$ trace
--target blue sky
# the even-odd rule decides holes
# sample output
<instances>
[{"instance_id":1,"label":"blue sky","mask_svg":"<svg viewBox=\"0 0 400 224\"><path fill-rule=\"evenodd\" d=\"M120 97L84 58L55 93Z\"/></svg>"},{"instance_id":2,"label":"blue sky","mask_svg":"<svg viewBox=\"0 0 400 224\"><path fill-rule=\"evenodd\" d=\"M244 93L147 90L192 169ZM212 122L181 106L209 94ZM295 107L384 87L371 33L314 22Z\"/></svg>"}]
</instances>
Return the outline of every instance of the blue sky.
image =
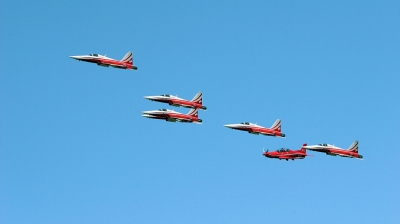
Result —
<instances>
[{"instance_id":1,"label":"blue sky","mask_svg":"<svg viewBox=\"0 0 400 224\"><path fill-rule=\"evenodd\" d=\"M1 50L0 91L0 223L397 223L400 217L399 165L399 109L400 5L398 1L361 2L357 1L257 1L249 3L244 1L182 1L162 2L108 1L60 2L38 1L30 2L4 1L0 10ZM142 118L140 111L171 107L146 100L141 96L169 93L190 99L200 90L208 110L200 112L201 125L164 122ZM313 157L290 162L261 158L262 148L273 150L282 147L297 149L305 142L309 144L328 143L347 148L355 140L359 140L364 161L327 156L313 151ZM96 53L119 59L128 51L133 51L137 71L118 70L72 60L67 56ZM224 124L248 121L269 127L278 118L282 119L282 131L288 136L284 139L253 135L224 128ZM171 108L181 112L188 112L183 108Z\"/></svg>"}]
</instances>

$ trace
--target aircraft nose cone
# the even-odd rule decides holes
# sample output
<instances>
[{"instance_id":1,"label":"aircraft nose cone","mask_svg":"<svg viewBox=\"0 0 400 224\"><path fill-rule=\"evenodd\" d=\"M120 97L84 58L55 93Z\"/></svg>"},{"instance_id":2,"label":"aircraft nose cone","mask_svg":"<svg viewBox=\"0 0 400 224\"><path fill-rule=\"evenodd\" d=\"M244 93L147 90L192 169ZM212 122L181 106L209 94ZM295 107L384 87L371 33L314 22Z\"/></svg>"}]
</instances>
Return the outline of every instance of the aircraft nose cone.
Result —
<instances>
[{"instance_id":1,"label":"aircraft nose cone","mask_svg":"<svg viewBox=\"0 0 400 224\"><path fill-rule=\"evenodd\" d=\"M69 56L70 58L75 59L79 59L81 57L77 56Z\"/></svg>"}]
</instances>

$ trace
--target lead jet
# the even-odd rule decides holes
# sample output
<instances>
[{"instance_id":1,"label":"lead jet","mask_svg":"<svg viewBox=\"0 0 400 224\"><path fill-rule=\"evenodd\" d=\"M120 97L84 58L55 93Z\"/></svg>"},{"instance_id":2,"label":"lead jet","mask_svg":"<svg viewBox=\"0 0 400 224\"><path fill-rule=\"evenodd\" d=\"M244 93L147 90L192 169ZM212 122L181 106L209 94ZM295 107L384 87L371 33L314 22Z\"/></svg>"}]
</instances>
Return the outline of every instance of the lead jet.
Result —
<instances>
[{"instance_id":1,"label":"lead jet","mask_svg":"<svg viewBox=\"0 0 400 224\"><path fill-rule=\"evenodd\" d=\"M77 56L70 56L70 58L76 59L76 60L99 64L98 65L100 66L108 67L110 66L115 68L132 70L137 70L137 67L133 65L133 61L132 52L128 52L120 61L115 59L109 58L104 55L105 56L98 54L93 54Z\"/></svg>"},{"instance_id":2,"label":"lead jet","mask_svg":"<svg viewBox=\"0 0 400 224\"><path fill-rule=\"evenodd\" d=\"M248 131L249 133L259 135L259 134L276 137L285 137L285 134L281 133L281 120L277 119L274 124L270 128L266 128L256 124L248 122L243 122L239 124L231 124L223 125L228 128L232 129L244 131Z\"/></svg>"},{"instance_id":3,"label":"lead jet","mask_svg":"<svg viewBox=\"0 0 400 224\"><path fill-rule=\"evenodd\" d=\"M288 161L289 159L293 160L298 159L303 159L307 156L311 156L306 154L306 151L305 146L308 144L304 143L306 144L303 144L302 148L298 150L292 150L284 148L282 148L272 152L270 152L263 150L263 154L262 155L269 158L275 158L281 160L281 159L285 159Z\"/></svg>"},{"instance_id":4,"label":"lead jet","mask_svg":"<svg viewBox=\"0 0 400 224\"><path fill-rule=\"evenodd\" d=\"M354 141L348 150L340 148L336 146L324 143L323 144L313 145L306 146L306 149L314 151L326 153L327 155L336 156L347 157L351 158L362 159L363 157L362 155L358 154L358 141Z\"/></svg>"},{"instance_id":5,"label":"lead jet","mask_svg":"<svg viewBox=\"0 0 400 224\"><path fill-rule=\"evenodd\" d=\"M198 109L196 108L197 109L192 109L187 113L189 114L184 114L171 110L167 109L163 109L148 111L143 111L143 117L154 119L158 119L165 120L169 122L176 122L197 123L202 123L202 120L198 118Z\"/></svg>"},{"instance_id":6,"label":"lead jet","mask_svg":"<svg viewBox=\"0 0 400 224\"><path fill-rule=\"evenodd\" d=\"M164 94L159 96L144 96L144 98L149 100L158 102L167 103L172 106L180 107L192 108L196 108L204 110L208 109L206 107L202 105L202 93L198 92L191 101L179 98L179 97L168 94Z\"/></svg>"}]
</instances>

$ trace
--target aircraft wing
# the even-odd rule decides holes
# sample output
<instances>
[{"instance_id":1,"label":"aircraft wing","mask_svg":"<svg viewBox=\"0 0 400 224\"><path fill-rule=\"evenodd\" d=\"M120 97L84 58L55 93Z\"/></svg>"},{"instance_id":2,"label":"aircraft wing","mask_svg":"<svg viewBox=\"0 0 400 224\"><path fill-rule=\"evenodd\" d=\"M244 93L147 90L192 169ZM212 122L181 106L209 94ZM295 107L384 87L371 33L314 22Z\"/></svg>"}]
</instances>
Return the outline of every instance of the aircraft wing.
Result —
<instances>
[{"instance_id":1,"label":"aircraft wing","mask_svg":"<svg viewBox=\"0 0 400 224\"><path fill-rule=\"evenodd\" d=\"M292 153L294 154L286 154L281 157L290 157L297 156L295 157L306 156L304 154Z\"/></svg>"},{"instance_id":2,"label":"aircraft wing","mask_svg":"<svg viewBox=\"0 0 400 224\"><path fill-rule=\"evenodd\" d=\"M266 133L260 132L260 134L270 136L274 134L272 133Z\"/></svg>"},{"instance_id":3,"label":"aircraft wing","mask_svg":"<svg viewBox=\"0 0 400 224\"><path fill-rule=\"evenodd\" d=\"M114 65L109 65L115 68L125 69L128 67L124 66Z\"/></svg>"},{"instance_id":4,"label":"aircraft wing","mask_svg":"<svg viewBox=\"0 0 400 224\"><path fill-rule=\"evenodd\" d=\"M282 159L292 159L295 157L287 156L280 156L277 158Z\"/></svg>"},{"instance_id":5,"label":"aircraft wing","mask_svg":"<svg viewBox=\"0 0 400 224\"><path fill-rule=\"evenodd\" d=\"M176 121L183 122L192 122L192 119L189 119L179 118L175 120L178 120Z\"/></svg>"},{"instance_id":6,"label":"aircraft wing","mask_svg":"<svg viewBox=\"0 0 400 224\"><path fill-rule=\"evenodd\" d=\"M317 149L305 148L308 150L320 152L325 152L325 153L329 151L329 149Z\"/></svg>"}]
</instances>

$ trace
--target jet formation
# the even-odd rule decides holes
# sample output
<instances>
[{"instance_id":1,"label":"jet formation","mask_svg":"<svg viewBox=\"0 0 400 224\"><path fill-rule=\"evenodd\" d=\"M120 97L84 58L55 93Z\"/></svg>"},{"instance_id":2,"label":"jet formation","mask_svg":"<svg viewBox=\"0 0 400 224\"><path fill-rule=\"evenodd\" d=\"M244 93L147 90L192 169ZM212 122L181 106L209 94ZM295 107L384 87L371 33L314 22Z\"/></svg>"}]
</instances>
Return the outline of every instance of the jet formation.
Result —
<instances>
[{"instance_id":1,"label":"jet formation","mask_svg":"<svg viewBox=\"0 0 400 224\"><path fill-rule=\"evenodd\" d=\"M190 108L192 109L186 114L183 114L175 111L167 109L163 109L148 111L143 111L143 117L154 119L158 119L165 120L169 122L197 123L198 124L202 123L202 119L198 118L198 109L206 110L206 107L202 105L202 93L198 92L192 100L190 101L168 94L163 94L159 96L144 96L144 98L149 100L163 103L167 103L172 106Z\"/></svg>"},{"instance_id":2,"label":"jet formation","mask_svg":"<svg viewBox=\"0 0 400 224\"><path fill-rule=\"evenodd\" d=\"M203 121L202 120L198 118L198 109L196 108L197 109L192 109L187 113L189 114L184 114L171 110L167 109L163 109L148 111L143 111L143 117L154 119L158 119L165 120L169 122L177 122L196 123L200 123Z\"/></svg>"},{"instance_id":3,"label":"jet formation","mask_svg":"<svg viewBox=\"0 0 400 224\"><path fill-rule=\"evenodd\" d=\"M167 103L171 106L178 107L190 108L190 111L186 114L167 109L151 110L142 112L142 116L146 118L164 120L168 122L196 123L201 125L202 121L198 116L198 110L207 110L207 107L203 106L202 92L198 92L192 100L188 100L180 98L176 95L165 94L153 96L144 96L144 98L153 101L163 103ZM331 156L337 156L350 158L363 159L363 156L358 153L358 141L354 141L352 145L346 150L333 145L324 143L316 145L308 145L305 142L300 149L296 150L281 148L275 151L263 150L262 156L269 158L289 161L287 160L303 159L310 155L306 153L306 150L321 152ZM121 60L112 59L104 55L94 54L75 56L71 56L69 57L77 60L96 64L105 67L110 67L129 70L137 70L137 67L133 63L133 59L132 52L129 51ZM264 127L257 124L256 123L244 122L236 124L229 124L223 126L235 130L246 131L251 134L285 138L286 135L281 132L281 120L277 119L273 125L269 128Z\"/></svg>"}]
</instances>

